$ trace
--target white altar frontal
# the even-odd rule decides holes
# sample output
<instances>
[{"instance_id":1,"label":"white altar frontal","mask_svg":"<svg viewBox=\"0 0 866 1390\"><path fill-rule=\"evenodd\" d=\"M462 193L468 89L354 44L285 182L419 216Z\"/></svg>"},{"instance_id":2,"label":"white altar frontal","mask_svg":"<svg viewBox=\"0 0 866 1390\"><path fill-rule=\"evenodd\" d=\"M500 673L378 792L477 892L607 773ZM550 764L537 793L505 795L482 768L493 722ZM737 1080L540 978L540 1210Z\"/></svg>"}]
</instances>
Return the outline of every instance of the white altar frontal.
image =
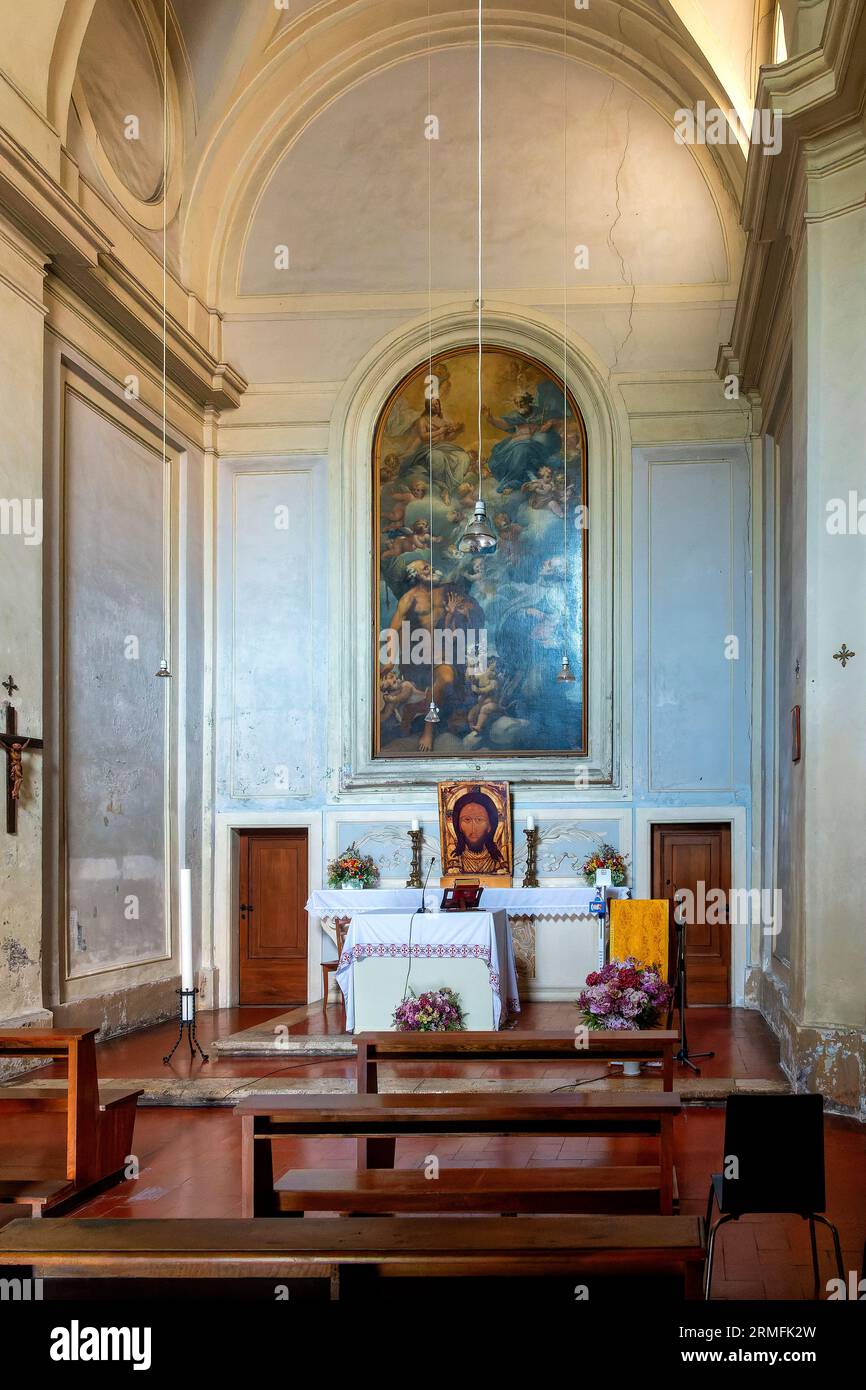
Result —
<instances>
[{"instance_id":1,"label":"white altar frontal","mask_svg":"<svg viewBox=\"0 0 866 1390\"><path fill-rule=\"evenodd\" d=\"M505 910L443 913L435 911L354 911L335 976L345 998L347 1032L392 1030L394 1012L399 1003L409 995L449 987L459 995L467 1029L492 1031L502 1027L509 1015L519 1011L517 979L508 919Z\"/></svg>"},{"instance_id":2,"label":"white altar frontal","mask_svg":"<svg viewBox=\"0 0 866 1390\"><path fill-rule=\"evenodd\" d=\"M597 897L595 889L576 883L528 888L484 888L480 907L490 912L506 911L522 996L535 1000L568 1001L575 1000L588 974L604 960L606 945L606 922L590 914L590 903ZM396 887L375 889L329 889L313 891L306 904L308 912L319 919L327 936L335 943L334 918L353 920L359 911L367 915L398 911L411 913L421 907L421 889ZM428 887L425 893L425 912L434 912L441 902L442 888ZM604 889L606 898L629 895L629 889Z\"/></svg>"}]
</instances>

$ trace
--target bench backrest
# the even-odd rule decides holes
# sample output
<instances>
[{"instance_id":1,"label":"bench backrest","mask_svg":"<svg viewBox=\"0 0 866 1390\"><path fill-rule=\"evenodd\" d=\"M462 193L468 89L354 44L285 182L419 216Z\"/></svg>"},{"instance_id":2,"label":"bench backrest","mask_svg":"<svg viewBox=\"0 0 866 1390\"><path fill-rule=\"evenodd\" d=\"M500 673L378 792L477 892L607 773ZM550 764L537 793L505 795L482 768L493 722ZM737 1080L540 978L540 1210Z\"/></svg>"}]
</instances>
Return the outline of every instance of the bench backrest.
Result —
<instances>
[{"instance_id":1,"label":"bench backrest","mask_svg":"<svg viewBox=\"0 0 866 1390\"><path fill-rule=\"evenodd\" d=\"M577 1051L586 1050L574 1033L543 1031L492 1032L488 1030L426 1033L360 1032L353 1039L358 1049L364 1048L378 1056L401 1056L407 1053L436 1056L443 1054L477 1054L485 1058L516 1058L562 1053L567 1056ZM678 1034L671 1030L638 1030L625 1032L604 1030L589 1031L588 1039L589 1047L621 1046L623 1051L649 1049L671 1045L678 1040Z\"/></svg>"},{"instance_id":2,"label":"bench backrest","mask_svg":"<svg viewBox=\"0 0 866 1390\"><path fill-rule=\"evenodd\" d=\"M343 1121L410 1121L414 1119L493 1121L541 1116L562 1117L578 1112L651 1119L679 1113L681 1106L679 1094L669 1092L603 1092L580 1092L569 1095L531 1095L516 1093L476 1094L466 1093L355 1094L246 1097L237 1104L236 1113L241 1116L267 1116L292 1123L306 1123L313 1120L324 1125L338 1125Z\"/></svg>"},{"instance_id":3,"label":"bench backrest","mask_svg":"<svg viewBox=\"0 0 866 1390\"><path fill-rule=\"evenodd\" d=\"M89 1038L96 1039L97 1029L21 1029L0 1031L0 1056L15 1057L40 1056L62 1057L84 1040Z\"/></svg>"},{"instance_id":4,"label":"bench backrest","mask_svg":"<svg viewBox=\"0 0 866 1390\"><path fill-rule=\"evenodd\" d=\"M51 1030L22 1029L0 1032L0 1055L25 1059L37 1057L67 1059L67 1176L72 1182L86 1182L97 1175L98 1167L97 1141L99 1118L99 1098L95 1051L96 1029L61 1029Z\"/></svg>"}]
</instances>

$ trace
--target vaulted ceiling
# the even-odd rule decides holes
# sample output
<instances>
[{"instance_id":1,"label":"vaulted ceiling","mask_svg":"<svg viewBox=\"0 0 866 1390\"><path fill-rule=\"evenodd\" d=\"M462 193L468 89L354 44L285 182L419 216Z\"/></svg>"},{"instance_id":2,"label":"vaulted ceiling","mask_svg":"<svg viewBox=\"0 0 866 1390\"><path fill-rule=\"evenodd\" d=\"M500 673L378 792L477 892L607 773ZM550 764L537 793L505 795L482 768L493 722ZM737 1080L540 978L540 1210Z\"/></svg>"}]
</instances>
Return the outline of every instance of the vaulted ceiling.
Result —
<instances>
[{"instance_id":1,"label":"vaulted ceiling","mask_svg":"<svg viewBox=\"0 0 866 1390\"><path fill-rule=\"evenodd\" d=\"M426 145L420 133L429 98L441 118L441 137L431 155L435 179L431 241L434 288L444 293L472 283L476 6L450 0L291 0L287 8L225 0L171 0L167 7L170 115L168 207L162 209L160 90L163 0L69 0L60 36L80 46L75 71L55 63L56 79L71 82L66 140L84 175L155 250L167 213L171 262L177 274L207 302L222 307L243 298L280 296L286 287L274 265L274 244L291 242L293 295L420 291L427 282ZM738 273L737 207L745 166L743 146L683 147L672 140L674 112L701 99L748 116L765 0L595 0L583 11L562 0L500 0L486 12L485 246L492 286L552 290L562 277L563 235L597 249L584 283L730 283ZM122 122L133 107L142 119L139 143L124 138ZM563 210L563 166L567 140L567 216Z\"/></svg>"},{"instance_id":2,"label":"vaulted ceiling","mask_svg":"<svg viewBox=\"0 0 866 1390\"><path fill-rule=\"evenodd\" d=\"M423 258L412 252L422 232L426 153L420 139L430 66L430 102L441 105L442 140L434 150L434 285L441 290L466 283L466 263L471 257L475 8L442 0L374 0L366 5L312 4L282 21L198 167L183 223L183 253L200 263L207 239L207 295L225 305L238 293L276 294L281 289L267 269L275 244L295 238L304 208L303 242L316 250L315 262L297 245L295 292L347 289L353 275L369 289L387 292L399 277L421 289ZM524 286L561 279L563 101L563 17L566 21L569 217L572 227L587 227L581 241L603 247L594 270L619 284L630 276L606 238L614 219L627 242L637 217L643 218L635 279L670 280L670 219L678 204L687 219L701 193L707 206L691 225L705 245L703 270L686 264L685 279L729 279L729 262L719 271L719 254L736 262L736 216L730 217L730 195L741 187L745 158L737 144L714 151L667 148L658 166L645 158L654 142L660 155L676 109L701 98L729 107L733 103L668 4L602 1L573 14L560 0L540 0L530 8L513 0L490 11L486 24L486 242L495 283ZM507 243L509 266L496 263L497 233ZM649 242L667 243L660 259L648 267ZM402 273L388 254L388 244L401 246ZM351 256L341 224L353 231Z\"/></svg>"}]
</instances>

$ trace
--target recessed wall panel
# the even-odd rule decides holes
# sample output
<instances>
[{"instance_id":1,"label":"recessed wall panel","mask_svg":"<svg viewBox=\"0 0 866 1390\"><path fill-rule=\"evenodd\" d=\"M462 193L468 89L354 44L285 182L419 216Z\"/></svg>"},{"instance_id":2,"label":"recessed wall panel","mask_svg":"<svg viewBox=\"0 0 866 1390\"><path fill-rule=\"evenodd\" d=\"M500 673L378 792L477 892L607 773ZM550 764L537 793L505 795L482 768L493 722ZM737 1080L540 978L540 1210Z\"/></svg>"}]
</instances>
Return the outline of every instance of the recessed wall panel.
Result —
<instances>
[{"instance_id":1,"label":"recessed wall panel","mask_svg":"<svg viewBox=\"0 0 866 1390\"><path fill-rule=\"evenodd\" d=\"M649 471L649 717L650 789L656 791L713 791L732 787L732 672L746 657L746 633L732 630L732 475L730 462L653 463ZM727 639L739 642L739 654L725 655L737 650Z\"/></svg>"},{"instance_id":2,"label":"recessed wall panel","mask_svg":"<svg viewBox=\"0 0 866 1390\"><path fill-rule=\"evenodd\" d=\"M164 653L166 472L161 456L71 389L66 394L64 482L64 816L68 871L68 973L72 978L166 956L166 822L165 818L167 682L154 677Z\"/></svg>"},{"instance_id":3,"label":"recessed wall panel","mask_svg":"<svg viewBox=\"0 0 866 1390\"><path fill-rule=\"evenodd\" d=\"M307 470L238 473L233 480L233 527L231 796L242 799L307 795L311 792L311 718L315 703L322 718L327 689L324 675L316 688L316 669L325 670L325 633L312 610L311 475Z\"/></svg>"}]
</instances>

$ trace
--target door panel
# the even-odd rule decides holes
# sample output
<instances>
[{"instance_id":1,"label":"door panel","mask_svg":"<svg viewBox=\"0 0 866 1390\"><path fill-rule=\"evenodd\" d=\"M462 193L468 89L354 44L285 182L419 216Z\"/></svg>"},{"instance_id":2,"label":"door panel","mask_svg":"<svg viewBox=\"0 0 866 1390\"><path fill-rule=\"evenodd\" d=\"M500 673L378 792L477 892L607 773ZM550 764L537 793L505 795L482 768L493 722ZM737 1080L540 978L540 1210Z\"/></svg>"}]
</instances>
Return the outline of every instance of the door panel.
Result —
<instances>
[{"instance_id":1,"label":"door panel","mask_svg":"<svg viewBox=\"0 0 866 1390\"><path fill-rule=\"evenodd\" d=\"M305 830L242 832L240 838L239 924L239 1004L298 1004L307 1002L307 919L304 905L307 898L307 834Z\"/></svg>"},{"instance_id":2,"label":"door panel","mask_svg":"<svg viewBox=\"0 0 866 1390\"><path fill-rule=\"evenodd\" d=\"M662 825L652 826L652 896L672 900L676 889L687 889L694 895L695 913L687 928L686 949L688 1004L728 1005L730 1001L730 929L727 910L730 886L730 826L725 824ZM725 894L725 907L719 911L713 909L713 900L706 904L707 897L718 888ZM711 910L702 912L702 902ZM718 916L719 920L706 920Z\"/></svg>"}]
</instances>

